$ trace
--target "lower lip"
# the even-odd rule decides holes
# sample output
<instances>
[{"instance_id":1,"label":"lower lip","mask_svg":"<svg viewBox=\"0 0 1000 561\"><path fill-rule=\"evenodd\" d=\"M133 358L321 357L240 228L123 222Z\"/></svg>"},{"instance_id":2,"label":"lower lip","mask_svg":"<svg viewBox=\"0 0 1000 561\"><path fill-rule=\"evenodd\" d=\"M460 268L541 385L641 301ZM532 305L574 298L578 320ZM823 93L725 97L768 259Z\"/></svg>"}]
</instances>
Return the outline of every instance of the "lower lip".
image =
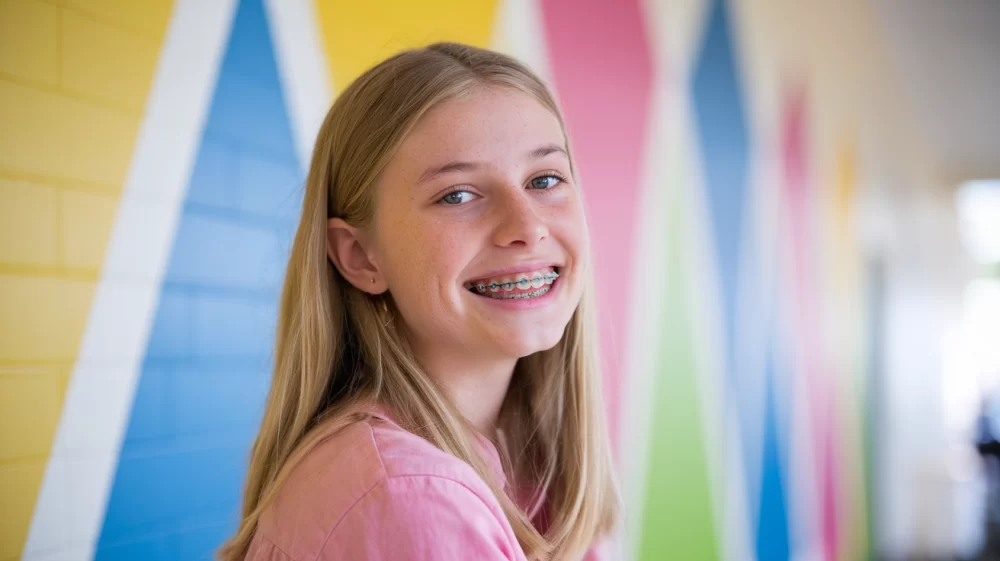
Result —
<instances>
[{"instance_id":1,"label":"lower lip","mask_svg":"<svg viewBox=\"0 0 1000 561\"><path fill-rule=\"evenodd\" d=\"M553 295L561 284L562 277L557 277L549 287L549 290L543 295L532 298L510 299L497 299L483 296L467 290L474 297L485 302L505 309L518 310L534 309L545 305L553 299Z\"/></svg>"}]
</instances>

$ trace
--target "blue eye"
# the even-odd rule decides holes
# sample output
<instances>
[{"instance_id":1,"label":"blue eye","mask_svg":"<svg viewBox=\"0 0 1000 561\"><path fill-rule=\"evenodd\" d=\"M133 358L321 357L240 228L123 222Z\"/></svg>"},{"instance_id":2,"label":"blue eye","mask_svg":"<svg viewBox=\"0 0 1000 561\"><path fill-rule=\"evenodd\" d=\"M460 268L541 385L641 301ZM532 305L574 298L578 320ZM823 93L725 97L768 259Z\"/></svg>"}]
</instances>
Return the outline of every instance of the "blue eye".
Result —
<instances>
[{"instance_id":1,"label":"blue eye","mask_svg":"<svg viewBox=\"0 0 1000 561\"><path fill-rule=\"evenodd\" d=\"M475 195L468 191L454 191L443 196L439 201L440 202L446 205L455 206L462 204L471 200Z\"/></svg>"},{"instance_id":2,"label":"blue eye","mask_svg":"<svg viewBox=\"0 0 1000 561\"><path fill-rule=\"evenodd\" d=\"M563 181L561 177L549 174L551 175L545 175L535 178L530 181L530 188L537 190L546 190L556 186Z\"/></svg>"}]
</instances>

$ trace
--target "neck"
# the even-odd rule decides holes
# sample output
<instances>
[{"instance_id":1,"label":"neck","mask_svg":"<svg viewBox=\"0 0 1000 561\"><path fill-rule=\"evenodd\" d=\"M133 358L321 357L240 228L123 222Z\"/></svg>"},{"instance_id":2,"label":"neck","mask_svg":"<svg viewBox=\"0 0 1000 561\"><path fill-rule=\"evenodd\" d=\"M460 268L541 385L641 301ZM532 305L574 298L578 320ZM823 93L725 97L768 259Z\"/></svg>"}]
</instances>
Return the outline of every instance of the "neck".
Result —
<instances>
[{"instance_id":1,"label":"neck","mask_svg":"<svg viewBox=\"0 0 1000 561\"><path fill-rule=\"evenodd\" d=\"M495 440L497 422L513 373L517 359L504 358L491 361L471 361L436 355L432 356L418 355L418 360L423 368L440 383L461 412L476 430L491 440Z\"/></svg>"}]
</instances>

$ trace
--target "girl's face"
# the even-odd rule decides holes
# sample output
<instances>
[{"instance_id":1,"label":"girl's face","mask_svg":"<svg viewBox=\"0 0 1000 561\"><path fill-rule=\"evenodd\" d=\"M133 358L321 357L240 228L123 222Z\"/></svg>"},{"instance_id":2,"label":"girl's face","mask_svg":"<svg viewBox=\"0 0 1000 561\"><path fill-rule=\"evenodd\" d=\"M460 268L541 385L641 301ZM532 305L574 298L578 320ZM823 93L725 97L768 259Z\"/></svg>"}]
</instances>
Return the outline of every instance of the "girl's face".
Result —
<instances>
[{"instance_id":1,"label":"girl's face","mask_svg":"<svg viewBox=\"0 0 1000 561\"><path fill-rule=\"evenodd\" d=\"M485 88L473 94L441 103L422 117L383 172L377 187L376 214L368 246L373 262L395 302L417 356L440 352L477 358L519 358L556 345L581 298L588 257L588 234L580 191L573 182L564 134L556 117L531 96L508 88Z\"/></svg>"}]
</instances>

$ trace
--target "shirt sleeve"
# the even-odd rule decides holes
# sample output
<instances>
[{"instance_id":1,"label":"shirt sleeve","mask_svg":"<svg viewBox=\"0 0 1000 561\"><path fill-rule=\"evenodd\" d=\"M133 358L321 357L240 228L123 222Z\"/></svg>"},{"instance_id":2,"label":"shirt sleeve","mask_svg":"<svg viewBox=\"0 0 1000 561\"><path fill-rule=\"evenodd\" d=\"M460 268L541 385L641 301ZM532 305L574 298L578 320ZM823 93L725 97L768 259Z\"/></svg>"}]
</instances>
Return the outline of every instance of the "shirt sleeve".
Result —
<instances>
[{"instance_id":1,"label":"shirt sleeve","mask_svg":"<svg viewBox=\"0 0 1000 561\"><path fill-rule=\"evenodd\" d=\"M593 544L580 561L612 561L617 559L612 549L613 543L610 539L605 538Z\"/></svg>"},{"instance_id":2,"label":"shirt sleeve","mask_svg":"<svg viewBox=\"0 0 1000 561\"><path fill-rule=\"evenodd\" d=\"M485 497L460 481L438 476L419 475L415 476L393 476L382 481L351 507L332 531L316 561L402 561L419 560L464 561L472 559L487 561L510 561L516 559L514 551L519 546L499 506L491 496Z\"/></svg>"}]
</instances>

